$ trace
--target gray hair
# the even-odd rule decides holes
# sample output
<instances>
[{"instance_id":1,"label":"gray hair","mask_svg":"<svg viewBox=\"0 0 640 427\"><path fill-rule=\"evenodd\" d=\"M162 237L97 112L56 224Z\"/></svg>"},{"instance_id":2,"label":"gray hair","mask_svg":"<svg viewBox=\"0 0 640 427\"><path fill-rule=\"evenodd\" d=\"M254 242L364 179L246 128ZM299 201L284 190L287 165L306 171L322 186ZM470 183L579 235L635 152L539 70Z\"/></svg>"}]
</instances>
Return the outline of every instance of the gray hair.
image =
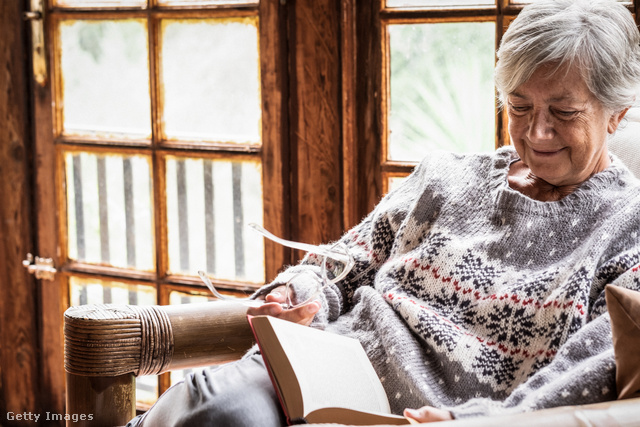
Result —
<instances>
[{"instance_id":1,"label":"gray hair","mask_svg":"<svg viewBox=\"0 0 640 427\"><path fill-rule=\"evenodd\" d=\"M498 54L498 61L495 72L495 79L500 101L504 103L508 94L527 81L538 67L544 64L577 66L587 86L604 107L616 113L633 104L640 87L640 34L629 11L620 3L610 0L540 0L525 7L504 34Z\"/></svg>"}]
</instances>

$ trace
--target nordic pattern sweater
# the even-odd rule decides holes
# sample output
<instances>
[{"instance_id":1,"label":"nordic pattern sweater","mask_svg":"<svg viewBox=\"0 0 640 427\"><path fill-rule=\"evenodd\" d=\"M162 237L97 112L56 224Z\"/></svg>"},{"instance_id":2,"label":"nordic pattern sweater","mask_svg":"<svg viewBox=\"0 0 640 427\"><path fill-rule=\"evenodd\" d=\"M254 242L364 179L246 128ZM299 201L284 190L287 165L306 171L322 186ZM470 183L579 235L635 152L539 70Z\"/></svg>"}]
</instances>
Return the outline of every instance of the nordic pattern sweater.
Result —
<instances>
[{"instance_id":1,"label":"nordic pattern sweater","mask_svg":"<svg viewBox=\"0 0 640 427\"><path fill-rule=\"evenodd\" d=\"M393 412L429 405L450 410L457 417L478 416L616 399L615 366L609 319L603 291L608 283L640 291L640 183L615 156L610 167L587 180L571 194L556 202L539 202L509 188L507 181L508 168L518 157L512 148L506 147L486 155L434 154L421 162L401 186L384 197L371 214L341 238L355 258L356 266L340 284L325 288L321 297L322 307L313 324L328 331L357 338L362 343L385 387ZM320 271L318 257L310 253L301 264L283 271L261 294L291 279L299 299L305 299L314 280L307 274L296 274L302 270Z\"/></svg>"}]
</instances>

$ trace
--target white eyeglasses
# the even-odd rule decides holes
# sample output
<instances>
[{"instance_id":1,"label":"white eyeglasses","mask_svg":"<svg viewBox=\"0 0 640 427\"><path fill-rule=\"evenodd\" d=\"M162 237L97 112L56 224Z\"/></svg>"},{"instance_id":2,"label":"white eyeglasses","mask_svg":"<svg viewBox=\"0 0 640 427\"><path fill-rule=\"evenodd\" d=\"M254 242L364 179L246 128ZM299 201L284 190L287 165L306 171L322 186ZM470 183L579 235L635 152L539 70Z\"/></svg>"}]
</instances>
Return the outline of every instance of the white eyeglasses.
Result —
<instances>
[{"instance_id":1,"label":"white eyeglasses","mask_svg":"<svg viewBox=\"0 0 640 427\"><path fill-rule=\"evenodd\" d=\"M285 303L282 305L287 309L295 308L306 304L316 299L325 288L342 280L346 277L355 265L355 261L345 244L339 242L329 247L314 245L286 240L276 236L257 224L251 222L250 227L272 241L293 249L297 249L322 256L321 271L320 276L309 270L302 271L294 275L285 285ZM317 283L316 289L312 292L309 298L302 302L294 303L291 299L291 295L290 288L293 281L303 274L311 275ZM226 296L221 294L217 291L204 271L198 271L199 276L215 297L224 300L229 300L247 302L255 302L255 300L248 298L238 298ZM344 266L338 275L332 279L328 279L327 264L328 259L337 262Z\"/></svg>"}]
</instances>

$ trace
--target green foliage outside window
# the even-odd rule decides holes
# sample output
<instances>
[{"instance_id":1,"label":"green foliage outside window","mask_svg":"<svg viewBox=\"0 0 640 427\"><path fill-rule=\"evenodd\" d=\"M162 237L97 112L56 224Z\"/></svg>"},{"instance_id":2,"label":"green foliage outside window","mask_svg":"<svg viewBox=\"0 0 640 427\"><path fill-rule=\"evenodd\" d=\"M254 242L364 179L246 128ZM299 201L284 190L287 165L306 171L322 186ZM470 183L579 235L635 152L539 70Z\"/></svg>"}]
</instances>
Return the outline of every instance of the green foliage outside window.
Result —
<instances>
[{"instance_id":1,"label":"green foliage outside window","mask_svg":"<svg viewBox=\"0 0 640 427\"><path fill-rule=\"evenodd\" d=\"M493 73L495 58L495 23L491 22L475 23L451 23L396 25L390 25L391 89L389 120L389 159L413 161L423 157L433 150L444 150L462 152L492 151L495 147L495 91L493 81Z\"/></svg>"}]
</instances>

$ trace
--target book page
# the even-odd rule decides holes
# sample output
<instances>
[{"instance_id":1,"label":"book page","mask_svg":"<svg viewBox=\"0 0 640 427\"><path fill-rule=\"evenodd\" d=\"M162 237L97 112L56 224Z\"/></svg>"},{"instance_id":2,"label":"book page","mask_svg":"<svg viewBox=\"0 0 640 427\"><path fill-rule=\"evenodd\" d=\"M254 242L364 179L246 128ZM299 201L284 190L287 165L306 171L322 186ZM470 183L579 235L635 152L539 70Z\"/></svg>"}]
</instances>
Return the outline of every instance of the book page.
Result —
<instances>
[{"instance_id":1,"label":"book page","mask_svg":"<svg viewBox=\"0 0 640 427\"><path fill-rule=\"evenodd\" d=\"M304 415L322 407L337 407L348 408L366 412L390 413L389 404L384 390L360 343L354 339L314 329L278 319L269 318L284 350L297 376L304 402Z\"/></svg>"}]
</instances>

